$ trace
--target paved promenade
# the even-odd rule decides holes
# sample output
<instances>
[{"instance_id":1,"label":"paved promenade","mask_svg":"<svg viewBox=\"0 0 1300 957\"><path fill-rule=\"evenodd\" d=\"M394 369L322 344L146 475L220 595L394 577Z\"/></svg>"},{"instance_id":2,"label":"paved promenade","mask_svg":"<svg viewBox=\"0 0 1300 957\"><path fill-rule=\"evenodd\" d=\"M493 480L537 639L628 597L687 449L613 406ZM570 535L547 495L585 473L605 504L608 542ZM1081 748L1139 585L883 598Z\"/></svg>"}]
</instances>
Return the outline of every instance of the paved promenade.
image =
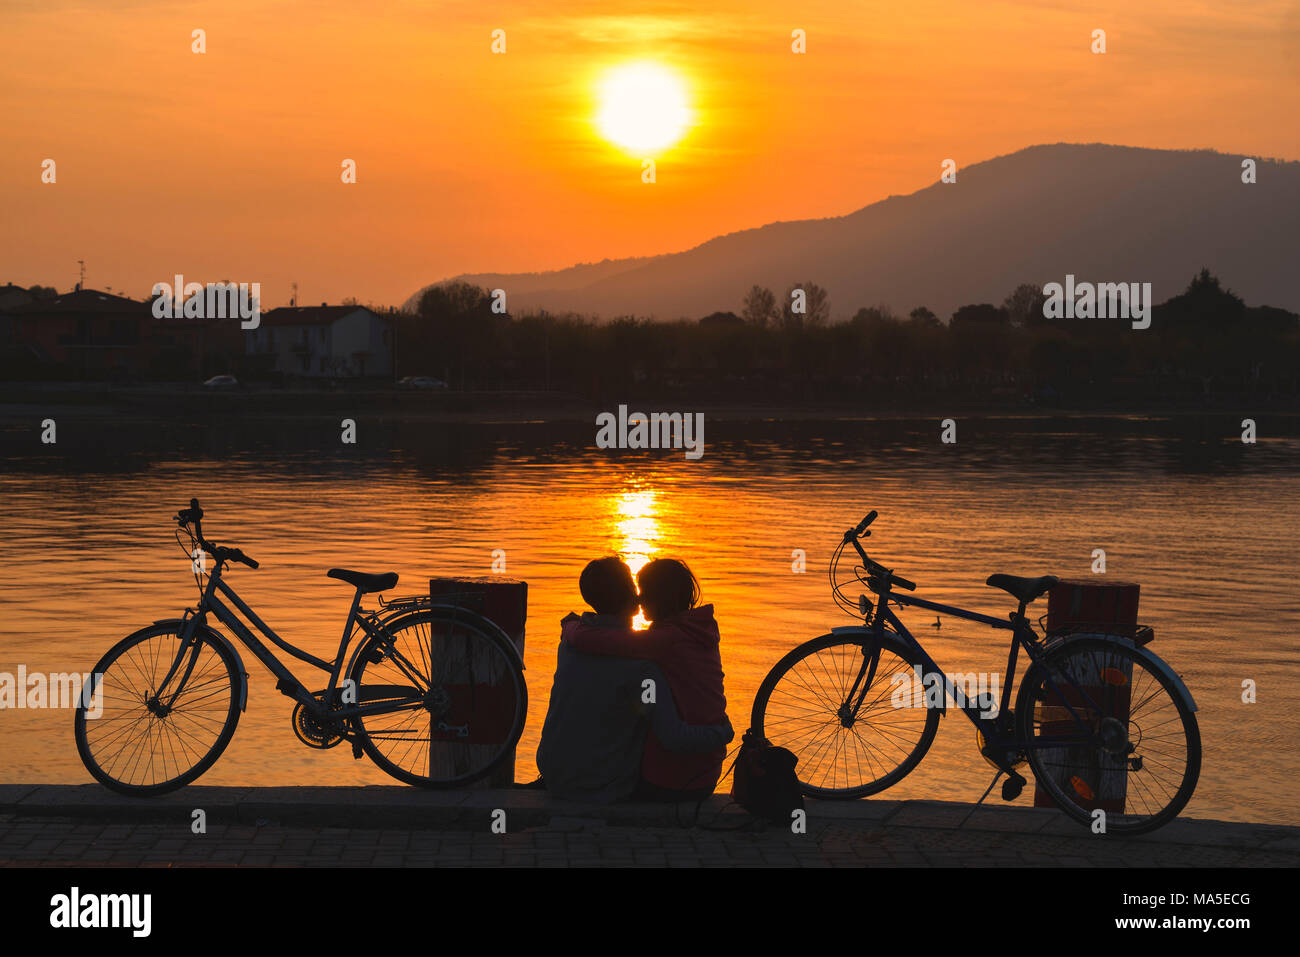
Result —
<instances>
[{"instance_id":1,"label":"paved promenade","mask_svg":"<svg viewBox=\"0 0 1300 957\"><path fill-rule=\"evenodd\" d=\"M404 787L230 788L194 786L159 799L122 798L96 785L68 786L0 786L0 866L545 866L824 867L829 866L1300 867L1300 827L1180 819L1151 835L1120 839L1096 836L1052 810L916 801L809 802L806 834L774 826L758 827L722 794L704 804L697 826L686 826L693 806L631 804L599 807L552 800L543 792L508 790L429 792ZM206 833L193 833L194 811L203 810Z\"/></svg>"}]
</instances>

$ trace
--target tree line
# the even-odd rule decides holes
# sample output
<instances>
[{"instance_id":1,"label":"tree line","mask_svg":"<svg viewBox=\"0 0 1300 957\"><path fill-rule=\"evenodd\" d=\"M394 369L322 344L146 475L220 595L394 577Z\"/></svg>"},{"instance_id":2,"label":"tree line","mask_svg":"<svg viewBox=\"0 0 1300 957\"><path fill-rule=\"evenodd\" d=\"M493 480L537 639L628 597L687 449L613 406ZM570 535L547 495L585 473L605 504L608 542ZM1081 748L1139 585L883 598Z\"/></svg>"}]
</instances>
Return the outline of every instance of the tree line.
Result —
<instances>
[{"instance_id":1,"label":"tree line","mask_svg":"<svg viewBox=\"0 0 1300 957\"><path fill-rule=\"evenodd\" d=\"M1042 286L1022 283L999 304L981 303L958 307L946 321L922 305L901 316L884 306L862 307L847 321L831 322L829 291L811 282L792 284L780 299L773 290L756 285L741 296L738 312L719 312L696 320L658 321L628 316L602 321L576 314L494 313L490 291L459 281L426 290L413 313L395 314L397 375L438 375L454 388L556 390L597 398L634 394L741 398L912 397L921 393L1016 397L1036 404L1085 403L1112 398L1186 398L1219 395L1294 396L1300 388L1300 315L1268 306L1249 307L1204 268L1181 294L1154 306L1149 329L1134 330L1127 319L1050 319L1044 316Z\"/></svg>"}]
</instances>

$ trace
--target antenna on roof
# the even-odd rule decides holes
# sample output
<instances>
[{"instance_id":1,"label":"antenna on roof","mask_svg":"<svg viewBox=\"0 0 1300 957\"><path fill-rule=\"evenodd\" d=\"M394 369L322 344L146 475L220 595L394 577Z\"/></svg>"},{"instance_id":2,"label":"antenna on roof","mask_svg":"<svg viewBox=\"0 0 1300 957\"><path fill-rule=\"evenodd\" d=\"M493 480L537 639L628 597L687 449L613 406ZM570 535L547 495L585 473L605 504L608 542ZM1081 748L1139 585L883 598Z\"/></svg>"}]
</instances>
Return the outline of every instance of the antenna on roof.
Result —
<instances>
[{"instance_id":1,"label":"antenna on roof","mask_svg":"<svg viewBox=\"0 0 1300 957\"><path fill-rule=\"evenodd\" d=\"M290 306L292 307L296 307L296 302L298 294L298 285L296 281L291 284L292 292Z\"/></svg>"},{"instance_id":2,"label":"antenna on roof","mask_svg":"<svg viewBox=\"0 0 1300 957\"><path fill-rule=\"evenodd\" d=\"M75 291L79 291L84 288L85 282L85 265L84 260L77 260L80 268L79 280Z\"/></svg>"}]
</instances>

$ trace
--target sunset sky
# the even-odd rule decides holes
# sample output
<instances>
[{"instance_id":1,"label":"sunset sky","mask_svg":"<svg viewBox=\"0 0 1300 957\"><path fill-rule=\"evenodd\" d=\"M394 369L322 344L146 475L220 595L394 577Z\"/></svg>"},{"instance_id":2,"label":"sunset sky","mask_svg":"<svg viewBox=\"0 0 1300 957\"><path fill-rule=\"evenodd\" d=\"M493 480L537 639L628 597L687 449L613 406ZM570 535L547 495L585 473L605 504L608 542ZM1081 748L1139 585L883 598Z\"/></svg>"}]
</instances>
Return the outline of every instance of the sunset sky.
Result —
<instances>
[{"instance_id":1,"label":"sunset sky","mask_svg":"<svg viewBox=\"0 0 1300 957\"><path fill-rule=\"evenodd\" d=\"M285 304L296 279L302 303L344 299L398 305L423 284L463 272L547 270L582 262L683 250L718 235L778 220L838 215L935 181L946 157L964 166L1040 142L1104 142L1159 148L1210 148L1243 155L1300 159L1300 1L1089 3L786 2L698 3L464 3L225 0L209 3L5 0L0 17L0 211L0 281L71 288L84 258L88 285L144 298L154 282L182 272L189 281L261 281L266 306ZM606 140L597 121L602 78L612 69L648 61L678 80L689 105L690 127L673 147L630 151ZM357 161L357 184L339 182L344 158ZM1106 30L1107 54L1090 53L1092 30ZM641 182L641 159L656 159L657 182ZM807 54L791 53L791 30L807 33ZM57 184L40 182L44 159L57 162ZM491 53L493 29L506 30L506 54ZM207 53L190 52L195 28L206 30Z\"/></svg>"}]
</instances>

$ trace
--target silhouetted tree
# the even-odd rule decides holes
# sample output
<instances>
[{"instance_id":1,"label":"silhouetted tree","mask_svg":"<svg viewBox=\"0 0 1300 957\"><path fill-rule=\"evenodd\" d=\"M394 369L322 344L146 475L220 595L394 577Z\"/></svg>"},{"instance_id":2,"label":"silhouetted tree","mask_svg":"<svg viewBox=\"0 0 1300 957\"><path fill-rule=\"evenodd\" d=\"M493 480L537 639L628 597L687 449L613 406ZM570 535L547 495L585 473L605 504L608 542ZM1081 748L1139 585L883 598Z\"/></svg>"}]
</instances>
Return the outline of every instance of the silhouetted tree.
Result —
<instances>
[{"instance_id":1,"label":"silhouetted tree","mask_svg":"<svg viewBox=\"0 0 1300 957\"><path fill-rule=\"evenodd\" d=\"M1042 291L1041 286L1027 283L1018 286L1006 298L1003 303L1003 309L1008 315L1012 326L1023 327L1041 324L1046 321L1042 310L1047 297Z\"/></svg>"},{"instance_id":2,"label":"silhouetted tree","mask_svg":"<svg viewBox=\"0 0 1300 957\"><path fill-rule=\"evenodd\" d=\"M888 307L883 306L864 307L858 310L850 321L851 323L870 326L880 322L896 321L893 313Z\"/></svg>"},{"instance_id":3,"label":"silhouetted tree","mask_svg":"<svg viewBox=\"0 0 1300 957\"><path fill-rule=\"evenodd\" d=\"M778 312L775 301L775 297L771 290L755 284L744 297L742 305L742 316L746 322L759 327L765 327L778 316Z\"/></svg>"},{"instance_id":4,"label":"silhouetted tree","mask_svg":"<svg viewBox=\"0 0 1300 957\"><path fill-rule=\"evenodd\" d=\"M952 316L949 323L949 342L953 355L955 371L970 384L987 385L1000 380L1008 365L1011 339L1010 318L1004 309L986 303L961 306Z\"/></svg>"},{"instance_id":5,"label":"silhouetted tree","mask_svg":"<svg viewBox=\"0 0 1300 957\"><path fill-rule=\"evenodd\" d=\"M936 314L926 307L921 306L913 309L909 314L910 321L915 325L927 328L937 329L942 327L942 322Z\"/></svg>"},{"instance_id":6,"label":"silhouetted tree","mask_svg":"<svg viewBox=\"0 0 1300 957\"><path fill-rule=\"evenodd\" d=\"M463 389L499 378L502 355L501 338L510 317L492 313L491 299L486 290L468 283L459 281L429 288L420 298L415 321L398 332L404 342L404 368L413 368L413 356L424 365L423 374L437 368L447 381Z\"/></svg>"},{"instance_id":7,"label":"silhouetted tree","mask_svg":"<svg viewBox=\"0 0 1300 957\"><path fill-rule=\"evenodd\" d=\"M825 289L812 282L793 284L787 291L781 309L781 317L782 327L788 331L813 328L823 325L830 317L830 305L828 293ZM803 290L803 312L794 312L796 290Z\"/></svg>"}]
</instances>

